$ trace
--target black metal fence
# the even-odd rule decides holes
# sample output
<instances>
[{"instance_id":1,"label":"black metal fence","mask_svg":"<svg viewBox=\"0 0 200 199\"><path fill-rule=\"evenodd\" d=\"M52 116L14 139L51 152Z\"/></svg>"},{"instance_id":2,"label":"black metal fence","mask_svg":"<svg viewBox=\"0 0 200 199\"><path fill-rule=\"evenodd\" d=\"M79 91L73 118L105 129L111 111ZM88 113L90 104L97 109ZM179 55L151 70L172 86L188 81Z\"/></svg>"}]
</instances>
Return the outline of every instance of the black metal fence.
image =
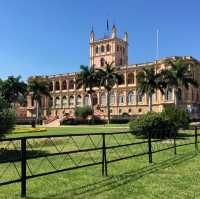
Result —
<instances>
[{"instance_id":1,"label":"black metal fence","mask_svg":"<svg viewBox=\"0 0 200 199\"><path fill-rule=\"evenodd\" d=\"M147 156L149 163L153 163L153 154L159 152L172 149L176 156L178 147L189 145L194 145L194 149L198 152L198 138L197 127L195 127L190 135L186 135L178 136L174 135L167 139L152 138L151 135L146 138L136 138L129 132L107 133L75 134L46 136L40 136L17 138L6 138L0 140L0 186L20 182L21 184L21 195L22 197L26 196L26 180L38 177L65 171L73 170L91 166L100 165L102 170L102 175L107 177L109 164L119 161L140 156Z\"/></svg>"}]
</instances>

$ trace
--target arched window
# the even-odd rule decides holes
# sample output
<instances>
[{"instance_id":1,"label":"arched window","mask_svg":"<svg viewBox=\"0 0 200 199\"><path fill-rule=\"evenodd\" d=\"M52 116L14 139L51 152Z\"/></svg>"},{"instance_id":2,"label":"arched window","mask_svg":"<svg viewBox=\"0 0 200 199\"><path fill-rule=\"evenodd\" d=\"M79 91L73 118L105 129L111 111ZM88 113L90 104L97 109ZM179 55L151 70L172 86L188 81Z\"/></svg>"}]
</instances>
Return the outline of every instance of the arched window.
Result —
<instances>
[{"instance_id":1,"label":"arched window","mask_svg":"<svg viewBox=\"0 0 200 199\"><path fill-rule=\"evenodd\" d=\"M115 96L113 92L110 94L110 105L114 105L115 103Z\"/></svg>"},{"instance_id":2,"label":"arched window","mask_svg":"<svg viewBox=\"0 0 200 199\"><path fill-rule=\"evenodd\" d=\"M125 96L122 92L120 95L119 93L119 103L120 105L124 105L125 103Z\"/></svg>"},{"instance_id":3,"label":"arched window","mask_svg":"<svg viewBox=\"0 0 200 199\"><path fill-rule=\"evenodd\" d=\"M70 80L69 83L69 89L74 89L74 80Z\"/></svg>"},{"instance_id":4,"label":"arched window","mask_svg":"<svg viewBox=\"0 0 200 199\"><path fill-rule=\"evenodd\" d=\"M123 74L120 75L122 75L122 79L120 83L119 81L119 85L121 85L125 84L125 80L124 82L125 79Z\"/></svg>"},{"instance_id":5,"label":"arched window","mask_svg":"<svg viewBox=\"0 0 200 199\"><path fill-rule=\"evenodd\" d=\"M81 106L82 104L82 99L80 95L79 94L76 98L76 104L77 106Z\"/></svg>"},{"instance_id":6,"label":"arched window","mask_svg":"<svg viewBox=\"0 0 200 199\"><path fill-rule=\"evenodd\" d=\"M140 103L144 103L144 95L142 94L138 94L138 102Z\"/></svg>"},{"instance_id":7,"label":"arched window","mask_svg":"<svg viewBox=\"0 0 200 199\"><path fill-rule=\"evenodd\" d=\"M134 84L134 73L130 73L129 72L128 77L127 83L130 84Z\"/></svg>"},{"instance_id":8,"label":"arched window","mask_svg":"<svg viewBox=\"0 0 200 199\"><path fill-rule=\"evenodd\" d=\"M67 84L65 80L62 82L62 90L66 90L67 88Z\"/></svg>"},{"instance_id":9,"label":"arched window","mask_svg":"<svg viewBox=\"0 0 200 199\"><path fill-rule=\"evenodd\" d=\"M56 91L60 90L60 86L59 81L56 81L55 85L55 89Z\"/></svg>"},{"instance_id":10,"label":"arched window","mask_svg":"<svg viewBox=\"0 0 200 199\"><path fill-rule=\"evenodd\" d=\"M93 105L96 105L98 102L98 98L96 94L93 94Z\"/></svg>"},{"instance_id":11,"label":"arched window","mask_svg":"<svg viewBox=\"0 0 200 199\"><path fill-rule=\"evenodd\" d=\"M70 96L69 99L69 104L70 106L74 106L74 96Z\"/></svg>"},{"instance_id":12,"label":"arched window","mask_svg":"<svg viewBox=\"0 0 200 199\"><path fill-rule=\"evenodd\" d=\"M63 106L65 109L68 105L68 101L66 96L63 96L62 101Z\"/></svg>"},{"instance_id":13,"label":"arched window","mask_svg":"<svg viewBox=\"0 0 200 199\"><path fill-rule=\"evenodd\" d=\"M96 54L98 54L99 50L98 45L95 49Z\"/></svg>"},{"instance_id":14,"label":"arched window","mask_svg":"<svg viewBox=\"0 0 200 199\"><path fill-rule=\"evenodd\" d=\"M85 95L84 100L84 104L85 106L89 106L90 104L90 102L89 95Z\"/></svg>"},{"instance_id":15,"label":"arched window","mask_svg":"<svg viewBox=\"0 0 200 199\"><path fill-rule=\"evenodd\" d=\"M135 99L135 93L132 91L131 90L128 94L128 103L129 105L134 103Z\"/></svg>"},{"instance_id":16,"label":"arched window","mask_svg":"<svg viewBox=\"0 0 200 199\"><path fill-rule=\"evenodd\" d=\"M107 44L106 47L106 51L109 52L110 52L111 48L109 44Z\"/></svg>"},{"instance_id":17,"label":"arched window","mask_svg":"<svg viewBox=\"0 0 200 199\"><path fill-rule=\"evenodd\" d=\"M102 106L106 106L106 95L107 94L103 93L101 95L101 104Z\"/></svg>"},{"instance_id":18,"label":"arched window","mask_svg":"<svg viewBox=\"0 0 200 199\"><path fill-rule=\"evenodd\" d=\"M56 108L60 108L61 106L61 101L59 96L57 96L55 100L55 106Z\"/></svg>"},{"instance_id":19,"label":"arched window","mask_svg":"<svg viewBox=\"0 0 200 199\"><path fill-rule=\"evenodd\" d=\"M103 44L101 47L101 51L103 54L104 50L105 50Z\"/></svg>"},{"instance_id":20,"label":"arched window","mask_svg":"<svg viewBox=\"0 0 200 199\"><path fill-rule=\"evenodd\" d=\"M182 99L182 92L181 88L178 88L177 95L179 101L183 100Z\"/></svg>"},{"instance_id":21,"label":"arched window","mask_svg":"<svg viewBox=\"0 0 200 199\"><path fill-rule=\"evenodd\" d=\"M104 58L101 58L100 63L100 64L102 68L105 64L105 62Z\"/></svg>"},{"instance_id":22,"label":"arched window","mask_svg":"<svg viewBox=\"0 0 200 199\"><path fill-rule=\"evenodd\" d=\"M53 82L50 82L49 86L49 90L52 91L53 91Z\"/></svg>"},{"instance_id":23,"label":"arched window","mask_svg":"<svg viewBox=\"0 0 200 199\"><path fill-rule=\"evenodd\" d=\"M48 101L48 106L51 107L53 106L53 98L51 96Z\"/></svg>"},{"instance_id":24,"label":"arched window","mask_svg":"<svg viewBox=\"0 0 200 199\"><path fill-rule=\"evenodd\" d=\"M120 57L119 65L121 66L123 63L122 57L121 59Z\"/></svg>"},{"instance_id":25,"label":"arched window","mask_svg":"<svg viewBox=\"0 0 200 199\"><path fill-rule=\"evenodd\" d=\"M172 88L167 88L165 91L165 100L168 101L172 101Z\"/></svg>"}]
</instances>

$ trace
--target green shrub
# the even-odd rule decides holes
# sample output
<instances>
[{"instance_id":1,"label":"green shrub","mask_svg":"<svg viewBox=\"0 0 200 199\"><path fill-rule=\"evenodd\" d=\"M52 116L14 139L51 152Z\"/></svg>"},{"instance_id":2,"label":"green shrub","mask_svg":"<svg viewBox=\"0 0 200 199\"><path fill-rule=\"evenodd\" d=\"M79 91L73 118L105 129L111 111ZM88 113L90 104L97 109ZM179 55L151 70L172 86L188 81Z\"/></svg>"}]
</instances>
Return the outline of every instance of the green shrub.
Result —
<instances>
[{"instance_id":1,"label":"green shrub","mask_svg":"<svg viewBox=\"0 0 200 199\"><path fill-rule=\"evenodd\" d=\"M75 116L79 118L85 119L90 115L92 115L92 109L90 107L86 106L87 107L77 107L75 110Z\"/></svg>"},{"instance_id":2,"label":"green shrub","mask_svg":"<svg viewBox=\"0 0 200 199\"><path fill-rule=\"evenodd\" d=\"M191 121L189 113L183 109L179 108L172 107L168 107L164 109L162 113L163 117L169 118L170 119L174 122L178 129L179 128L188 128L189 126L190 121Z\"/></svg>"},{"instance_id":3,"label":"green shrub","mask_svg":"<svg viewBox=\"0 0 200 199\"><path fill-rule=\"evenodd\" d=\"M142 117L138 119L136 119L130 122L129 125L130 129L134 135L137 135L147 137L150 133L152 138L161 138L161 139L174 136L177 132L177 128L175 124L174 124L172 120L164 116L160 113L156 113L152 112L146 114Z\"/></svg>"},{"instance_id":4,"label":"green shrub","mask_svg":"<svg viewBox=\"0 0 200 199\"><path fill-rule=\"evenodd\" d=\"M9 106L7 102L2 98L0 98L0 137L2 137L8 132L14 129L14 128L16 121L16 115L15 111L11 108Z\"/></svg>"},{"instance_id":5,"label":"green shrub","mask_svg":"<svg viewBox=\"0 0 200 199\"><path fill-rule=\"evenodd\" d=\"M104 124L107 122L104 120L99 119L101 118L94 117L94 118L89 120L83 119L72 119L74 118L67 119L62 121L61 125L95 125Z\"/></svg>"}]
</instances>

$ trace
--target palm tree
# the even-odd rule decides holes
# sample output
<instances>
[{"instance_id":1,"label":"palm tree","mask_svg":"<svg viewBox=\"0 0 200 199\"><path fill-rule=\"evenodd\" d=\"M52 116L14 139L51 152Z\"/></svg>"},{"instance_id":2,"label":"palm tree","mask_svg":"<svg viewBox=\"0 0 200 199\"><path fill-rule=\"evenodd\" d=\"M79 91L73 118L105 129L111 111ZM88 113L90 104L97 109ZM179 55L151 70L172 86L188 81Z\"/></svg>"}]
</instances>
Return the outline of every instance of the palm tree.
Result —
<instances>
[{"instance_id":1,"label":"palm tree","mask_svg":"<svg viewBox=\"0 0 200 199\"><path fill-rule=\"evenodd\" d=\"M19 100L19 98L25 98L25 97L27 93L27 84L19 79L21 79L21 77L20 76L16 77L12 76L9 76L7 80L1 81L1 93L2 97L7 100L9 104L11 104L15 105Z\"/></svg>"},{"instance_id":2,"label":"palm tree","mask_svg":"<svg viewBox=\"0 0 200 199\"><path fill-rule=\"evenodd\" d=\"M117 68L113 67L113 62L109 64L110 63L105 62L105 68L101 69L97 69L98 73L98 77L100 84L101 87L102 85L105 89L107 93L107 111L108 125L110 122L110 93L115 84L121 84L119 83L123 82L123 78L122 74L120 74L117 70Z\"/></svg>"},{"instance_id":3,"label":"palm tree","mask_svg":"<svg viewBox=\"0 0 200 199\"><path fill-rule=\"evenodd\" d=\"M33 100L37 101L36 102L36 120L37 124L39 120L39 108L42 97L43 96L50 96L49 91L49 86L48 82L41 80L31 80L28 85L28 90L32 95Z\"/></svg>"},{"instance_id":4,"label":"palm tree","mask_svg":"<svg viewBox=\"0 0 200 199\"><path fill-rule=\"evenodd\" d=\"M165 86L164 82L162 80L161 73L155 73L155 70L152 68L144 68L137 74L138 90L139 94L143 95L146 93L148 96L148 100L149 110L151 113L152 109L152 98L153 94L157 91L155 90L159 89L163 95Z\"/></svg>"},{"instance_id":5,"label":"palm tree","mask_svg":"<svg viewBox=\"0 0 200 199\"><path fill-rule=\"evenodd\" d=\"M173 88L175 92L175 105L176 107L178 103L179 93L179 87L182 86L186 89L189 89L190 84L191 85L195 87L198 87L198 83L197 82L192 76L191 70L190 69L190 65L193 66L189 63L184 61L185 60L178 59L178 60L174 62L170 60L166 60L165 62L170 66L170 69L166 70L163 71L163 78L167 86Z\"/></svg>"},{"instance_id":6,"label":"palm tree","mask_svg":"<svg viewBox=\"0 0 200 199\"><path fill-rule=\"evenodd\" d=\"M90 104L92 111L92 115L94 111L93 108L93 93L96 92L92 89L96 86L97 86L98 81L97 80L97 74L95 69L94 66L90 67L82 65L80 67L81 72L77 75L76 80L76 88L79 88L83 86L84 91L89 95Z\"/></svg>"}]
</instances>

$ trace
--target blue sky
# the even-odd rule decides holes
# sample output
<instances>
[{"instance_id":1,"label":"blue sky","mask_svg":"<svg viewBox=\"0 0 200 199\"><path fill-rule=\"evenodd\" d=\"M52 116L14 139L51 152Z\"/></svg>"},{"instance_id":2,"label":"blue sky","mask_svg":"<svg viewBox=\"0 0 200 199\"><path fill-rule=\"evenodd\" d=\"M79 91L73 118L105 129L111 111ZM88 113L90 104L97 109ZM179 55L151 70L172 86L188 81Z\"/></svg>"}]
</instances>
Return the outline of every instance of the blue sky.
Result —
<instances>
[{"instance_id":1,"label":"blue sky","mask_svg":"<svg viewBox=\"0 0 200 199\"><path fill-rule=\"evenodd\" d=\"M119 36L123 35L124 31L128 31L129 35L129 64L140 63L154 60L156 56L156 29L159 28L160 57L175 55L191 55L200 60L200 27L199 23L200 15L200 0L125 0L121 1L111 0L31 0L0 0L0 78L4 78L10 75L21 75L25 80L29 75L58 74L67 72L78 71L81 64L89 65L89 34L93 23L93 25L96 37L102 37L106 31L106 20L109 19L110 27L113 22L117 27Z\"/></svg>"}]
</instances>

